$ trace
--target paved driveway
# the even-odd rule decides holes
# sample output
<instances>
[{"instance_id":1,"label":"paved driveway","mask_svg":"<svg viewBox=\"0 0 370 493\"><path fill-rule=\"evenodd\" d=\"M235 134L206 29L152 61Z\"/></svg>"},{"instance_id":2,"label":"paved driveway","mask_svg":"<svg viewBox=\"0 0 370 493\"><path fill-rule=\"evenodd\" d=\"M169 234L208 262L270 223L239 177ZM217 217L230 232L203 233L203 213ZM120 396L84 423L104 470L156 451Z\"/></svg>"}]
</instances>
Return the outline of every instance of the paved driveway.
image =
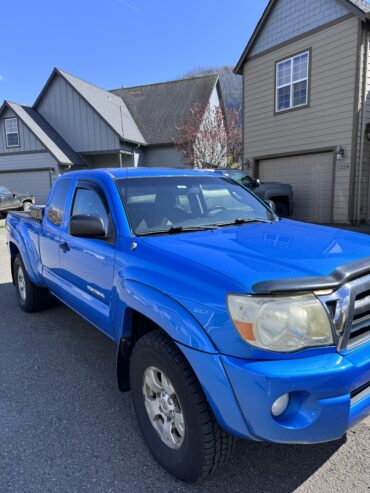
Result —
<instances>
[{"instance_id":1,"label":"paved driveway","mask_svg":"<svg viewBox=\"0 0 370 493\"><path fill-rule=\"evenodd\" d=\"M294 492L370 492L370 419L357 426L341 442L312 446L285 446L240 442L233 461L217 476L202 484L187 486L173 479L156 464L142 441L135 419L129 394L119 394L115 379L115 348L113 344L71 311L60 305L40 314L25 314L18 309L8 267L4 228L0 230L0 492L61 492L186 492Z\"/></svg>"}]
</instances>

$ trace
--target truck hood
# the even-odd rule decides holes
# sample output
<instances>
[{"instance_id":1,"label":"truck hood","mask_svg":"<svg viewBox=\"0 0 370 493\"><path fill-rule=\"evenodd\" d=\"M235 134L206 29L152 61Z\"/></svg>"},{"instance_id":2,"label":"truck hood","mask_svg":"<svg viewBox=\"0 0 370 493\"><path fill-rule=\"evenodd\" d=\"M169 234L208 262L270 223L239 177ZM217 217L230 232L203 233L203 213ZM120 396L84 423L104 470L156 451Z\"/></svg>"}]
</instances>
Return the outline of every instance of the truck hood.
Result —
<instances>
[{"instance_id":1,"label":"truck hood","mask_svg":"<svg viewBox=\"0 0 370 493\"><path fill-rule=\"evenodd\" d=\"M143 243L194 262L194 275L196 275L196 265L200 264L234 280L248 292L252 292L252 287L255 283L269 280L324 276L328 275L341 265L370 256L370 237L362 234L288 220L283 220L273 223L259 223L221 228L217 230L142 238Z\"/></svg>"}]
</instances>

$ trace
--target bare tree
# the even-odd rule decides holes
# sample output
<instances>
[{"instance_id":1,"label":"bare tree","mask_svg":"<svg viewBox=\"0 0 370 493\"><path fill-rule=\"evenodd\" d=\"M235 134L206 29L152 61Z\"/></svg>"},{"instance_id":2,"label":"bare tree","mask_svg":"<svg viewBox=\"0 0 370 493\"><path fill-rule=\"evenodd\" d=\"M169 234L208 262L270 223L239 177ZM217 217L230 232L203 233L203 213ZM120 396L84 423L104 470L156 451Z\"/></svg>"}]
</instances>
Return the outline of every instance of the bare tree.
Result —
<instances>
[{"instance_id":1,"label":"bare tree","mask_svg":"<svg viewBox=\"0 0 370 493\"><path fill-rule=\"evenodd\" d=\"M177 149L183 154L185 161L195 167L204 168L212 168L225 167L235 162L239 162L241 156L242 142L241 131L239 121L239 111L235 110L225 110L218 106L213 107L196 104L191 111L189 117L179 129L179 135L175 142Z\"/></svg>"}]
</instances>

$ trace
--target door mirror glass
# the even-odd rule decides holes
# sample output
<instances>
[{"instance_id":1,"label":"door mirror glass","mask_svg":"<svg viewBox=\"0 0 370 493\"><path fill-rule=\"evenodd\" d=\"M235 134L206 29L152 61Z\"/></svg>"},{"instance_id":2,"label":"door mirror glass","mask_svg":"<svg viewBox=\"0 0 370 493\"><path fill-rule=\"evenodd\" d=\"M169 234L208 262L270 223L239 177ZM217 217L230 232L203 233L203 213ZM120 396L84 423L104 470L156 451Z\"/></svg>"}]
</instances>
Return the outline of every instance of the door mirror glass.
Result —
<instances>
[{"instance_id":1,"label":"door mirror glass","mask_svg":"<svg viewBox=\"0 0 370 493\"><path fill-rule=\"evenodd\" d=\"M105 233L104 223L102 218L96 214L79 214L71 217L69 225L69 233L73 236L77 237L94 238L104 238L106 234Z\"/></svg>"}]
</instances>

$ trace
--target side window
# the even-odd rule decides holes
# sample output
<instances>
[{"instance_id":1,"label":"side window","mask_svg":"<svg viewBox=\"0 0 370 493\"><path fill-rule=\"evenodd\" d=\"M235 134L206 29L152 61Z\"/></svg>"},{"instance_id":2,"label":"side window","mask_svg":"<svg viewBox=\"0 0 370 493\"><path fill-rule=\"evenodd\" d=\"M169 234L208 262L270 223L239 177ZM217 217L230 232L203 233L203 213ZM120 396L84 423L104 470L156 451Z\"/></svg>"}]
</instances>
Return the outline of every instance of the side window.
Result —
<instances>
[{"instance_id":1,"label":"side window","mask_svg":"<svg viewBox=\"0 0 370 493\"><path fill-rule=\"evenodd\" d=\"M57 226L61 226L63 219L65 206L67 198L68 192L71 182L72 181L67 179L57 182L53 191L52 194L48 209L48 220L52 223Z\"/></svg>"},{"instance_id":2,"label":"side window","mask_svg":"<svg viewBox=\"0 0 370 493\"><path fill-rule=\"evenodd\" d=\"M14 147L18 147L20 146L19 135L18 126L18 122L17 118L13 117L14 118L6 118L4 119L5 125L6 147L9 148Z\"/></svg>"},{"instance_id":3,"label":"side window","mask_svg":"<svg viewBox=\"0 0 370 493\"><path fill-rule=\"evenodd\" d=\"M83 214L83 215L96 214L102 218L104 224L105 232L108 237L112 237L114 234L114 228L110 212L107 204L101 192L94 188L78 187L75 194L71 216Z\"/></svg>"}]
</instances>

